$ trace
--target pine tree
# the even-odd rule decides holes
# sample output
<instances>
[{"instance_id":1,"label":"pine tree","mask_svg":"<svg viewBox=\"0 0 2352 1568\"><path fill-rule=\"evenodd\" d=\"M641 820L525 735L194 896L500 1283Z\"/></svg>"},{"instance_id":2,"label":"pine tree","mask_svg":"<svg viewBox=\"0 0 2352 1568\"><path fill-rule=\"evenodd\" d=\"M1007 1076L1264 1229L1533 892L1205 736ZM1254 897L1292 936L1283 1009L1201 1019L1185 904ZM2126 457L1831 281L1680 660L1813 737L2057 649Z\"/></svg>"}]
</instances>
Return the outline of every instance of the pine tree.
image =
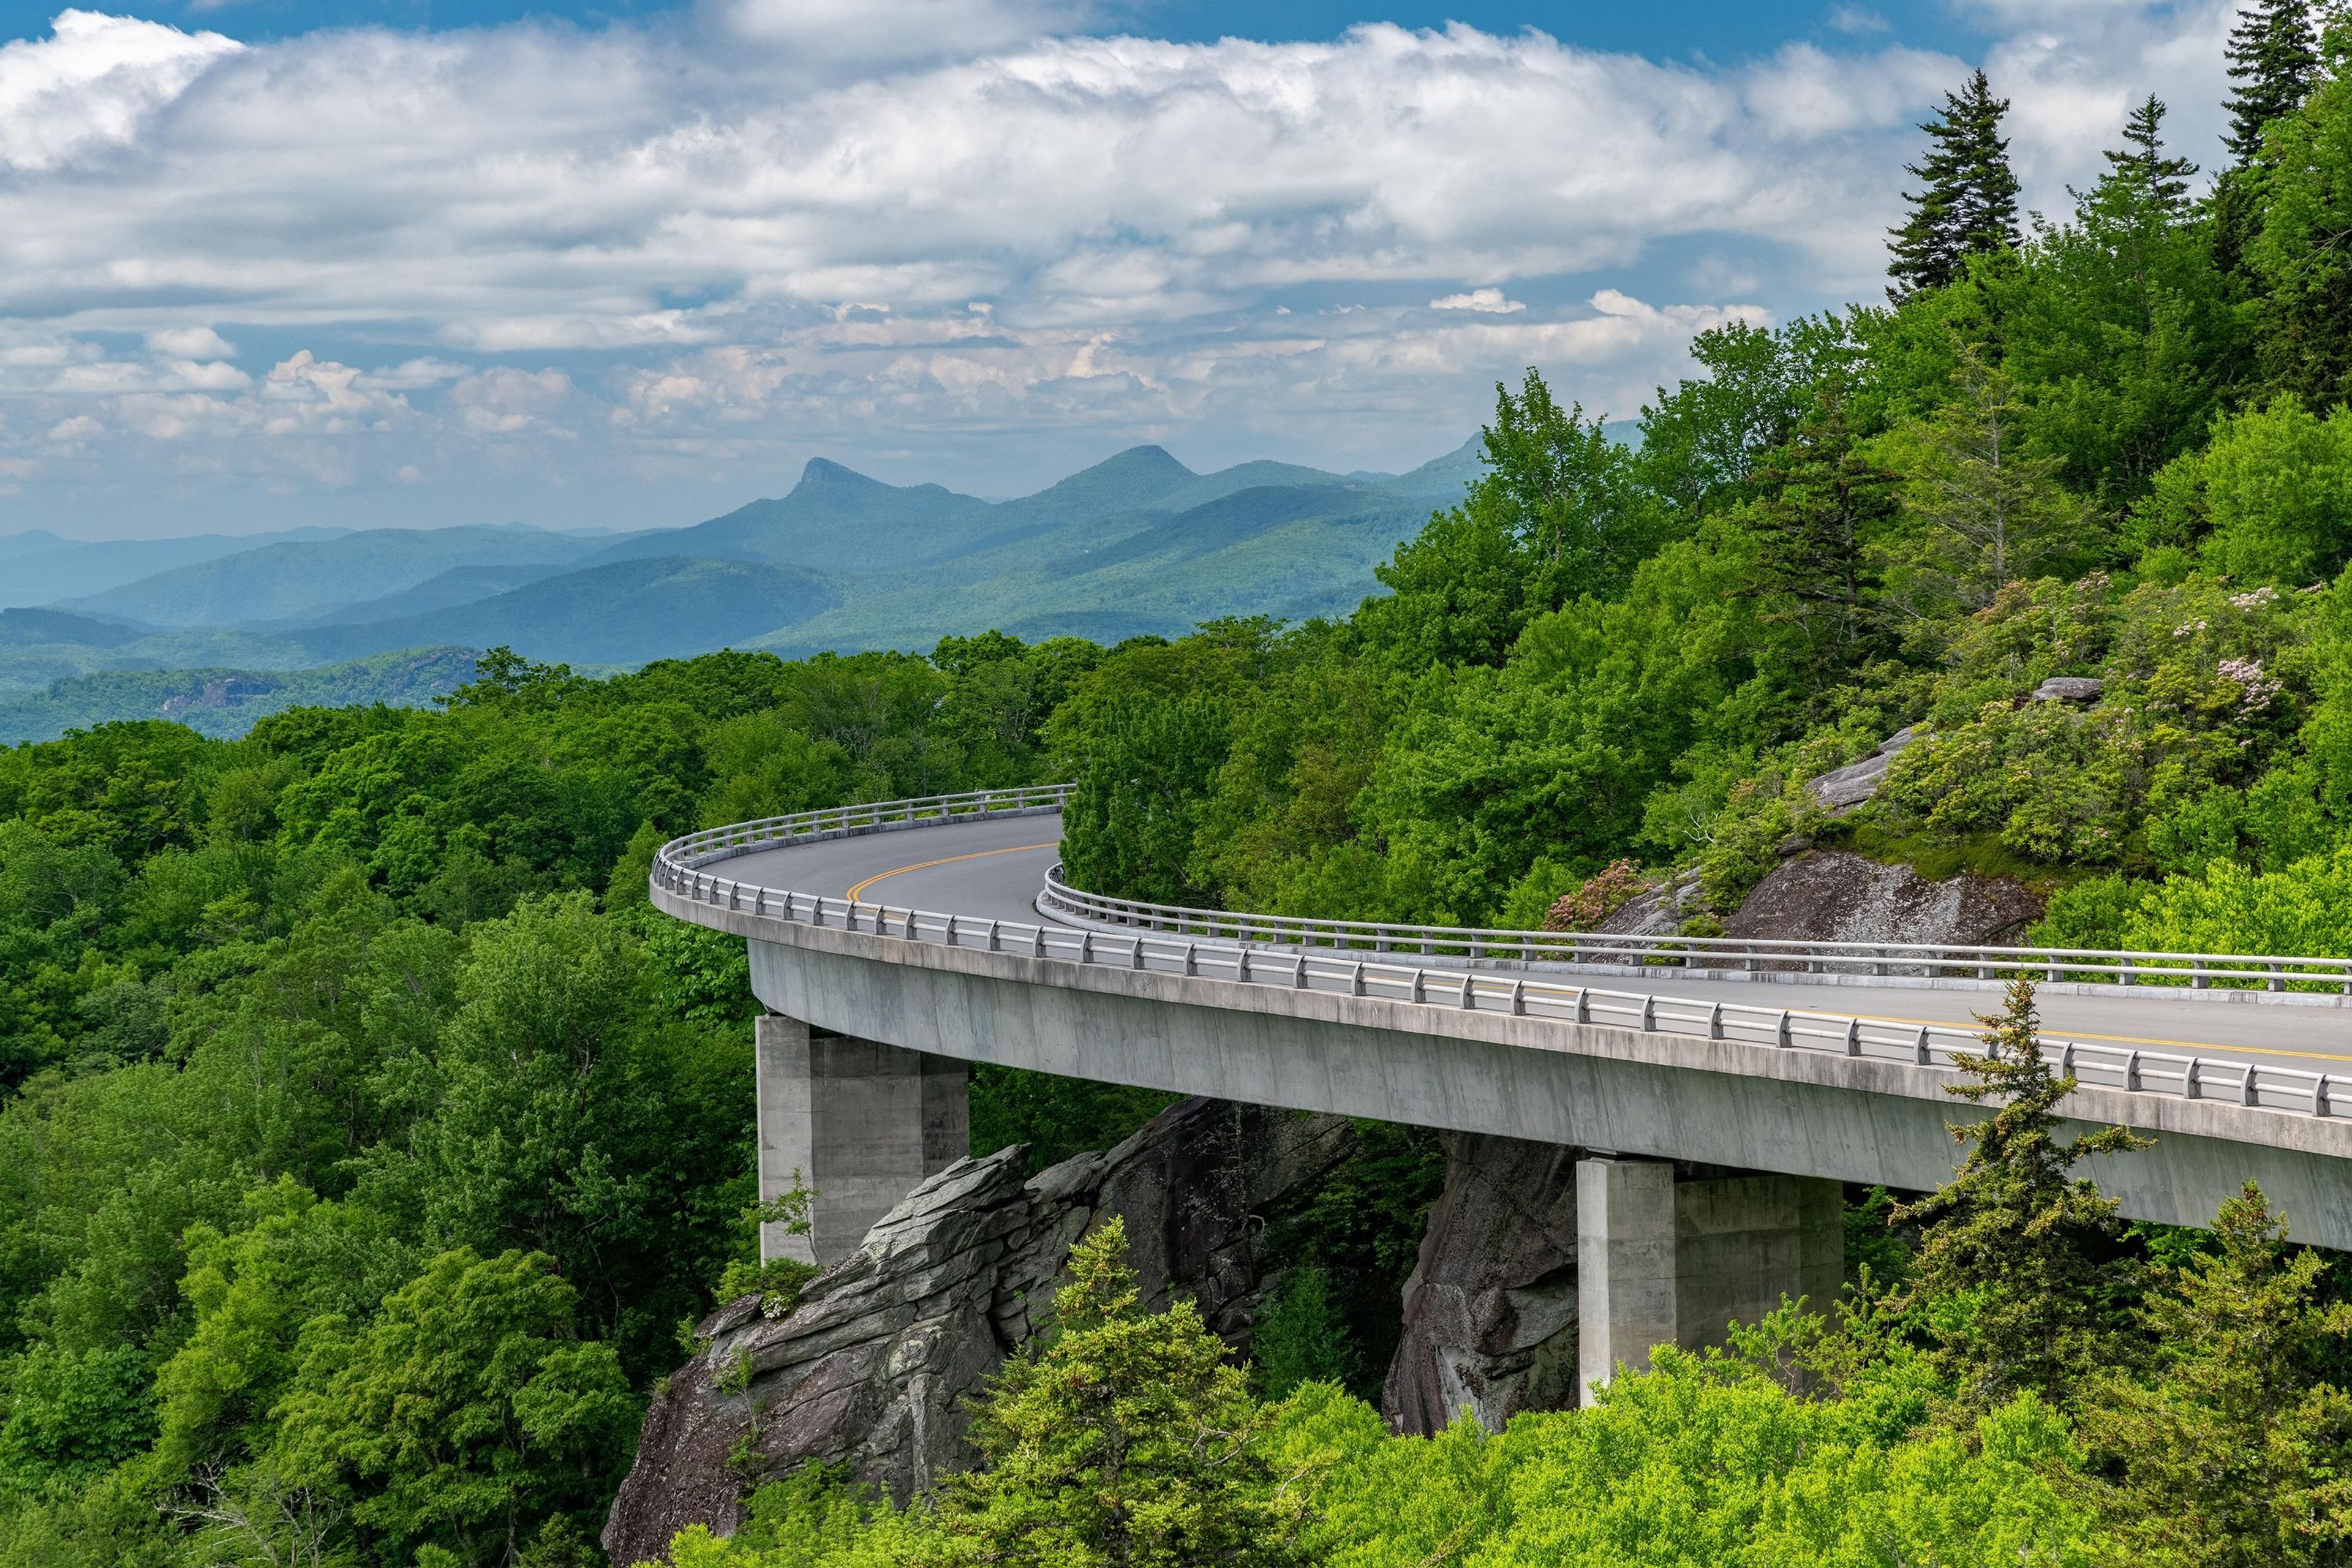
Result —
<instances>
[{"instance_id":1,"label":"pine tree","mask_svg":"<svg viewBox=\"0 0 2352 1568\"><path fill-rule=\"evenodd\" d=\"M2025 1389L2062 1402L2094 1371L2113 1363L2123 1315L2115 1303L2131 1271L2120 1255L2116 1205L2072 1172L2084 1157L2143 1147L2147 1142L2116 1126L2061 1142L2057 1105L2077 1087L2074 1076L2059 1077L2041 1054L2033 984L2022 975L2011 983L2002 1013L1984 1017L1986 1054L1957 1059L1972 1081L1950 1089L1960 1099L2000 1105L1990 1119L1953 1127L1955 1138L1972 1146L1952 1180L1937 1193L1896 1210L1894 1220L1923 1226L1913 1279L1901 1302L1937 1341L1936 1358L1965 1410L1982 1411Z\"/></svg>"},{"instance_id":2,"label":"pine tree","mask_svg":"<svg viewBox=\"0 0 2352 1568\"><path fill-rule=\"evenodd\" d=\"M2111 170L2101 181L2101 192L2125 196L2149 212L2176 221L2188 211L2189 181L2199 172L2198 165L2188 159L2165 155L2160 126L2168 107L2153 94L2131 113L2124 131L2125 148L2103 152Z\"/></svg>"},{"instance_id":3,"label":"pine tree","mask_svg":"<svg viewBox=\"0 0 2352 1568\"><path fill-rule=\"evenodd\" d=\"M2251 166L2260 156L2265 127L2299 109L2314 84L2319 63L2311 0L2259 0L2252 9L2242 12L2228 44L2229 75L2235 83L2229 105L2232 121L2226 142L2239 168Z\"/></svg>"},{"instance_id":4,"label":"pine tree","mask_svg":"<svg viewBox=\"0 0 2352 1568\"><path fill-rule=\"evenodd\" d=\"M2018 184L2007 159L2008 143L2000 132L2010 101L1992 97L1985 72L1978 70L1959 94L1948 93L1939 119L1920 127L1932 140L1927 157L1906 171L1924 184L1917 193L1905 193L1912 216L1902 227L1892 231L1889 298L1898 302L1917 290L1945 286L1962 275L1969 257L1994 254L2019 245Z\"/></svg>"},{"instance_id":5,"label":"pine tree","mask_svg":"<svg viewBox=\"0 0 2352 1568\"><path fill-rule=\"evenodd\" d=\"M2352 1337L2352 1304L2331 1300L2319 1255L2286 1247L2286 1225L2252 1183L2222 1205L2214 1226L2215 1251L2196 1255L2153 1293L2140 1316L2160 1359L2152 1379L2111 1374L2098 1380L2081 1408L2081 1431L2095 1462L2085 1472L2093 1502L2136 1562L2214 1568L2313 1568L2346 1562L2352 1537L2352 1396L2340 1385L2344 1352Z\"/></svg>"},{"instance_id":6,"label":"pine tree","mask_svg":"<svg viewBox=\"0 0 2352 1568\"><path fill-rule=\"evenodd\" d=\"M976 1413L970 1436L986 1468L946 1479L939 1513L945 1546L937 1566L1123 1564L1130 1568L1286 1568L1301 1560L1294 1542L1304 1518L1282 1495L1262 1450L1268 1411L1251 1397L1245 1377L1188 1300L1156 1315L1142 1311L1135 1276L1126 1264L1124 1222L1115 1219L1072 1250L1068 1279L1054 1300L1055 1337L1042 1352L1012 1359Z\"/></svg>"},{"instance_id":7,"label":"pine tree","mask_svg":"<svg viewBox=\"0 0 2352 1568\"><path fill-rule=\"evenodd\" d=\"M1831 392L1789 442L1758 472L1766 498L1745 512L1746 524L1757 542L1752 587L1786 605L1768 617L1799 629L1801 678L1815 692L1829 689L1879 649L1878 555L1881 538L1898 509L1894 489L1899 477L1869 462L1858 449L1837 394Z\"/></svg>"}]
</instances>

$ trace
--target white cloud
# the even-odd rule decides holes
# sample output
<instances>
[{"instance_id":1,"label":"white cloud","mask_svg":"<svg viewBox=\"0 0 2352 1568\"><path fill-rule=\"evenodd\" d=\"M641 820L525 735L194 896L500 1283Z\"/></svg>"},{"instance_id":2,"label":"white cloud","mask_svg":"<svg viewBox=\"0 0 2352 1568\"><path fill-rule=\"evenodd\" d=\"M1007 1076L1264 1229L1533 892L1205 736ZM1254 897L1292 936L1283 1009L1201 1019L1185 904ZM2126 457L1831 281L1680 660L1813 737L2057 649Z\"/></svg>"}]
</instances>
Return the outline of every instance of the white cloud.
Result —
<instances>
[{"instance_id":1,"label":"white cloud","mask_svg":"<svg viewBox=\"0 0 2352 1568\"><path fill-rule=\"evenodd\" d=\"M81 416L146 438L174 494L232 494L239 485L375 484L407 468L436 487L493 471L765 486L814 450L887 452L949 481L1003 490L1045 477L1003 433L1064 430L1092 449L1178 434L1349 466L1451 445L1483 413L1493 378L1538 363L1590 406L1624 414L1678 369L1697 326L1875 295L1916 122L1965 67L1884 37L1831 49L1796 44L1739 68L1662 64L1524 36L1365 26L1330 42L1186 44L1083 35L1088 0L708 0L688 24L588 31L526 25L449 33L329 32L259 46L88 12L61 14L50 37L0 47L0 393L25 412L0 428L0 458L66 487L91 480L29 436ZM1978 0L2032 202L2052 211L2095 170L2126 102L2153 89L2180 106L2177 141L2197 142L2217 125L2226 0ZM257 380L236 367L231 340L302 346ZM143 333L141 356L99 345Z\"/></svg>"},{"instance_id":2,"label":"white cloud","mask_svg":"<svg viewBox=\"0 0 2352 1568\"><path fill-rule=\"evenodd\" d=\"M79 415L55 424L47 433L45 439L53 443L68 443L85 440L103 434L103 426L96 419L87 415Z\"/></svg>"},{"instance_id":3,"label":"white cloud","mask_svg":"<svg viewBox=\"0 0 2352 1568\"><path fill-rule=\"evenodd\" d=\"M48 39L14 41L0 47L0 164L27 171L44 170L99 149L131 143L156 110L173 100L212 63L242 47L209 31L190 35L161 24L68 9L57 16Z\"/></svg>"},{"instance_id":4,"label":"white cloud","mask_svg":"<svg viewBox=\"0 0 2352 1568\"><path fill-rule=\"evenodd\" d=\"M211 327L199 326L191 328L160 329L145 333L145 343L150 351L161 356L194 361L226 360L234 357L236 350Z\"/></svg>"},{"instance_id":5,"label":"white cloud","mask_svg":"<svg viewBox=\"0 0 2352 1568\"><path fill-rule=\"evenodd\" d=\"M1500 289L1487 287L1438 298L1430 301L1431 309L1468 310L1490 313L1514 313L1526 310L1524 303L1507 299Z\"/></svg>"}]
</instances>

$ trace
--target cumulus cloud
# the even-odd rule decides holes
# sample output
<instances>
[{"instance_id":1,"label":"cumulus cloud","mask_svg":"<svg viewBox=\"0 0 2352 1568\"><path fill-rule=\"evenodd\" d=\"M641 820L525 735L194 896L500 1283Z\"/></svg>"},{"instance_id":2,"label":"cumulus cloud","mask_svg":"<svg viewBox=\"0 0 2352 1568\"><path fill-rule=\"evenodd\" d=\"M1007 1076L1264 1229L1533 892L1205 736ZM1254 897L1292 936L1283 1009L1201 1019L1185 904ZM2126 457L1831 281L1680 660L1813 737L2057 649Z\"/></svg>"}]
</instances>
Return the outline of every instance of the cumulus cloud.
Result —
<instances>
[{"instance_id":1,"label":"cumulus cloud","mask_svg":"<svg viewBox=\"0 0 2352 1568\"><path fill-rule=\"evenodd\" d=\"M1431 308L1440 310L1462 310L1490 313L1515 313L1526 310L1524 303L1507 299L1501 289L1489 287L1444 296L1429 301Z\"/></svg>"},{"instance_id":2,"label":"cumulus cloud","mask_svg":"<svg viewBox=\"0 0 2352 1568\"><path fill-rule=\"evenodd\" d=\"M752 484L815 450L892 452L975 488L1016 479L953 472L972 453L1004 463L1004 429L1088 431L1097 446L1192 431L1210 445L1284 437L1292 456L1347 462L1460 438L1499 374L1543 363L1590 405L1626 411L1679 367L1692 330L1874 293L1916 122L1966 68L1864 30L1836 50L1798 44L1738 68L1664 64L1525 35L1363 26L1328 42L1188 44L1093 35L1087 0L708 0L687 24L586 31L527 25L452 33L330 32L262 46L78 10L0 56L0 391L31 411L0 430L0 456L79 483L68 459L8 437L82 416L171 449L172 484L355 483L411 469L426 484L460 483L473 462ZM2186 106L2218 98L2226 0L2107 0L2047 8L1983 0L1996 86L2017 100L2017 154L2032 199L2047 206L2092 173L2126 103L2153 88ZM276 346L270 360L240 363L238 341Z\"/></svg>"}]
</instances>

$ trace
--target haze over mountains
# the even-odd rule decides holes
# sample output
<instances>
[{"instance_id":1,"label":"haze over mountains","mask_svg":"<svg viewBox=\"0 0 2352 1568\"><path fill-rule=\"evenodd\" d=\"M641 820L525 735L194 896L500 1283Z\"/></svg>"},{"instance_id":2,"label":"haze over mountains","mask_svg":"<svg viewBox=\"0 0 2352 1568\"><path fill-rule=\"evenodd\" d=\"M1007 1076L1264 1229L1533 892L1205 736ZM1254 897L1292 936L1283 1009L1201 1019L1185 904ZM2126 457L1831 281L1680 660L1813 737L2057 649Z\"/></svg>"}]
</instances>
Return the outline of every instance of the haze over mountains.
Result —
<instances>
[{"instance_id":1,"label":"haze over mountains","mask_svg":"<svg viewBox=\"0 0 2352 1568\"><path fill-rule=\"evenodd\" d=\"M224 733L341 676L321 667L349 667L356 700L415 700L413 685L447 661L380 658L402 651L509 646L531 658L589 667L628 666L730 646L797 656L820 650L929 649L940 637L997 628L1019 637L1174 635L1215 616L1263 614L1288 619L1346 610L1376 587L1371 569L1476 475L1476 441L1404 475L1341 474L1265 461L1198 475L1159 447L1136 447L1030 496L992 503L932 485L890 486L824 459L811 460L793 490L694 526L622 534L554 531L515 525L352 531L321 528L270 536L75 545L41 532L1 537L0 742L35 738L101 718L220 710L205 726ZM201 672L205 682L126 680L121 672ZM240 679L245 673L310 670L304 682Z\"/></svg>"}]
</instances>

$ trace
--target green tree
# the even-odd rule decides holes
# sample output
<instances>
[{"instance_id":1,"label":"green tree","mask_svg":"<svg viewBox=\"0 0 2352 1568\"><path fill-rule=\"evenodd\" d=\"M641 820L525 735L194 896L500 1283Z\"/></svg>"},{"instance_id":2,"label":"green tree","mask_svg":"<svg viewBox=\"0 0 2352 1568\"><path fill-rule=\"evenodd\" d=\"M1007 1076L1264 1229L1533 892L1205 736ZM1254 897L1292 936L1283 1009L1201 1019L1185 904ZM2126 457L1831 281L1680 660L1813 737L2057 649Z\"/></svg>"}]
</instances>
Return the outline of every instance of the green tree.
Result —
<instances>
[{"instance_id":1,"label":"green tree","mask_svg":"<svg viewBox=\"0 0 2352 1568\"><path fill-rule=\"evenodd\" d=\"M333 1316L314 1320L304 1333L302 1363L283 1405L283 1427L268 1468L289 1485L347 1490L355 1500L351 1515L366 1537L405 1559L436 1549L470 1568L513 1562L551 1515L593 1514L625 1469L640 1408L609 1345L577 1337L574 1292L542 1255L509 1252L488 1259L462 1248L433 1258L422 1274L388 1298L379 1317L362 1326Z\"/></svg>"},{"instance_id":2,"label":"green tree","mask_svg":"<svg viewBox=\"0 0 2352 1568\"><path fill-rule=\"evenodd\" d=\"M940 1517L949 1563L1156 1568L1251 1568L1299 1561L1294 1543L1302 1521L1296 1506L1280 1496L1264 1450L1270 1417L1250 1395L1245 1377L1187 1300L1156 1315L1140 1310L1136 1279L1124 1262L1124 1221L1115 1218L1072 1250L1066 1281L1055 1299L1053 1336L1043 1351L1011 1360L979 1408L970 1435L985 1468L950 1478L940 1490Z\"/></svg>"},{"instance_id":3,"label":"green tree","mask_svg":"<svg viewBox=\"0 0 2352 1568\"><path fill-rule=\"evenodd\" d=\"M2032 454L2025 442L2026 417L2013 379L1971 346L1961 347L1957 395L1929 418L1897 434L1890 445L1906 477L1902 500L1914 530L1895 551L1907 571L1914 595L1956 604L1969 613L1990 606L2004 584L2037 574L2058 555L2086 555L2095 537L2080 503L2057 482L2058 460Z\"/></svg>"},{"instance_id":4,"label":"green tree","mask_svg":"<svg viewBox=\"0 0 2352 1568\"><path fill-rule=\"evenodd\" d=\"M2000 132L2010 101L1992 97L1986 74L1979 68L1958 93L1948 93L1938 118L1919 127L1931 139L1929 151L1920 163L1906 168L1922 187L1905 195L1912 213L1902 227L1892 230L1889 297L1898 303L1916 291L1946 286L1963 275L1969 257L1997 255L2020 244L2017 206L2018 184L2008 163L2006 141Z\"/></svg>"},{"instance_id":5,"label":"green tree","mask_svg":"<svg viewBox=\"0 0 2352 1568\"><path fill-rule=\"evenodd\" d=\"M2228 107L2231 121L2225 143L2240 169L2253 164L2263 154L2264 133L2274 123L2300 109L2316 79L2319 61L2311 0L2258 0L2241 9L2227 43L2228 73L2233 84Z\"/></svg>"},{"instance_id":6,"label":"green tree","mask_svg":"<svg viewBox=\"0 0 2352 1568\"><path fill-rule=\"evenodd\" d=\"M1957 1058L1971 1081L1950 1088L1959 1099L1998 1104L1991 1117L1953 1126L1954 1137L1969 1148L1953 1180L1933 1194L1895 1210L1894 1221L1921 1227L1914 1275L1901 1300L1936 1342L1937 1359L1964 1411L1990 1411L2022 1390L2063 1405L2094 1372L2115 1364L2121 1343L2117 1297L2131 1281L2115 1204L2074 1170L2085 1158L2145 1146L2145 1142L2119 1126L2062 1140L2056 1105L2076 1088L2076 1079L2056 1074L2041 1052L2033 984L2021 976L2011 982L2002 1013L1986 1017L1985 1053Z\"/></svg>"},{"instance_id":7,"label":"green tree","mask_svg":"<svg viewBox=\"0 0 2352 1568\"><path fill-rule=\"evenodd\" d=\"M1770 618L1797 631L1793 659L1800 682L1815 693L1835 683L1884 648L1882 549L1897 510L1896 474L1872 462L1854 439L1842 399L1828 393L1787 446L1775 453L1759 476L1766 496L1739 518L1757 543L1750 567L1752 585L1780 605Z\"/></svg>"},{"instance_id":8,"label":"green tree","mask_svg":"<svg viewBox=\"0 0 2352 1568\"><path fill-rule=\"evenodd\" d=\"M2100 185L2129 193L2132 203L2167 219L2178 221L2189 216L2190 181L2199 171L2195 162L2165 153L2161 126L2168 107L2153 94L2132 110L2124 129L2125 148L2104 150L2102 156L2110 166Z\"/></svg>"},{"instance_id":9,"label":"green tree","mask_svg":"<svg viewBox=\"0 0 2352 1568\"><path fill-rule=\"evenodd\" d=\"M2258 233L2249 243L2246 260L2259 281L2263 365L2270 384L2301 395L2315 409L2352 401L2352 14L2335 19L2326 34L2332 72L2300 110L2273 122L2269 134L2270 163L2261 181L2264 207Z\"/></svg>"},{"instance_id":10,"label":"green tree","mask_svg":"<svg viewBox=\"0 0 2352 1568\"><path fill-rule=\"evenodd\" d=\"M2220 1210L2211 1251L2195 1253L2152 1293L2142 1315L2158 1363L2146 1381L2113 1373L2095 1380L2081 1403L2081 1431L2092 1453L2090 1499L2118 1532L2126 1560L2168 1568L2313 1568L2344 1562L2352 1545L2352 1402L2336 1376L2352 1332L2352 1304L2328 1300L2326 1266L2315 1252L2287 1248L2285 1223L2252 1183Z\"/></svg>"}]
</instances>

